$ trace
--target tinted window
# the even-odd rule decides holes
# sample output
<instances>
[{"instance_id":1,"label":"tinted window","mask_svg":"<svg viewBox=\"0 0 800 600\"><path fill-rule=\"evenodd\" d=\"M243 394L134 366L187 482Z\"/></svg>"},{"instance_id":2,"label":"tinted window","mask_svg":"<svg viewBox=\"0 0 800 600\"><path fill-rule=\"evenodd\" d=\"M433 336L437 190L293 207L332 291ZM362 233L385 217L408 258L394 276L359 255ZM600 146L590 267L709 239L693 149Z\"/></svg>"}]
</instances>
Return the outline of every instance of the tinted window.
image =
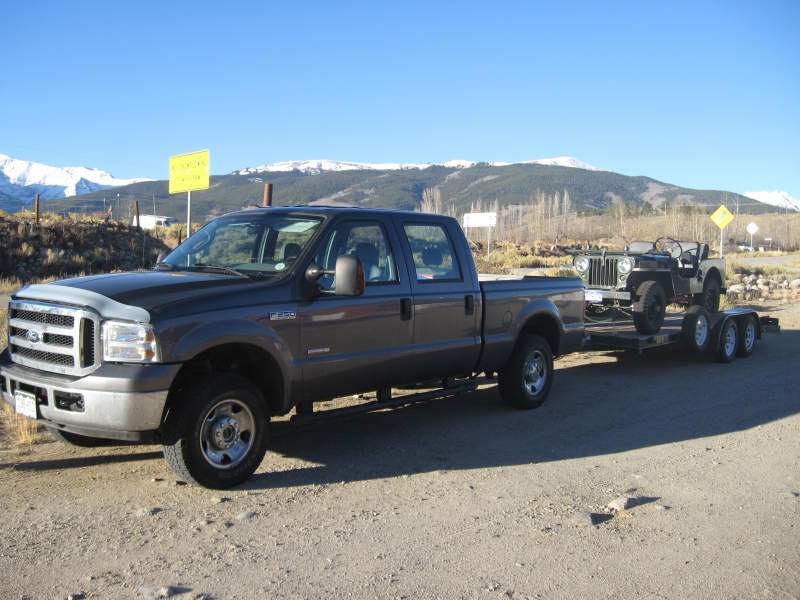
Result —
<instances>
[{"instance_id":1,"label":"tinted window","mask_svg":"<svg viewBox=\"0 0 800 600\"><path fill-rule=\"evenodd\" d=\"M334 270L337 257L347 254L358 257L363 265L367 284L398 281L395 264L391 249L382 226L377 223L353 222L347 222L337 226L331 233L316 258L316 262L326 270ZM335 281L333 275L325 275L320 280L320 285L324 288L329 289L333 288Z\"/></svg>"},{"instance_id":2,"label":"tinted window","mask_svg":"<svg viewBox=\"0 0 800 600\"><path fill-rule=\"evenodd\" d=\"M432 280L457 280L461 277L453 246L443 226L436 224L407 224L403 226L412 252L417 280L421 281Z\"/></svg>"}]
</instances>

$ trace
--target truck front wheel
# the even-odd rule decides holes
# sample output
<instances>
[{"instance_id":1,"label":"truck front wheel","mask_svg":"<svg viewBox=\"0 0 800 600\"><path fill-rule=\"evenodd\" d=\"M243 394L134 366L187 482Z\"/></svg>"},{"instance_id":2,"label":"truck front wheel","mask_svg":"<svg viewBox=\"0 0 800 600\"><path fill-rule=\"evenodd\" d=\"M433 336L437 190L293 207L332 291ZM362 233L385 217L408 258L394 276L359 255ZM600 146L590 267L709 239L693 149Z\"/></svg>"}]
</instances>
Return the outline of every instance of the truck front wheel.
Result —
<instances>
[{"instance_id":1,"label":"truck front wheel","mask_svg":"<svg viewBox=\"0 0 800 600\"><path fill-rule=\"evenodd\" d=\"M235 375L220 375L186 389L172 406L166 421L163 447L165 459L179 478L187 482L215 489L226 489L245 482L259 466L267 450L269 419L260 390L245 378Z\"/></svg>"},{"instance_id":2,"label":"truck front wheel","mask_svg":"<svg viewBox=\"0 0 800 600\"><path fill-rule=\"evenodd\" d=\"M666 295L664 289L661 284L655 281L649 280L640 284L636 292L638 299L633 306L633 316L636 329L643 334L654 334L659 331L663 323L665 317L667 301Z\"/></svg>"},{"instance_id":3,"label":"truck front wheel","mask_svg":"<svg viewBox=\"0 0 800 600\"><path fill-rule=\"evenodd\" d=\"M538 335L523 335L507 365L499 373L498 379L500 394L504 401L516 408L523 409L530 409L539 407L545 400L552 384L554 370L552 352L547 340Z\"/></svg>"}]
</instances>

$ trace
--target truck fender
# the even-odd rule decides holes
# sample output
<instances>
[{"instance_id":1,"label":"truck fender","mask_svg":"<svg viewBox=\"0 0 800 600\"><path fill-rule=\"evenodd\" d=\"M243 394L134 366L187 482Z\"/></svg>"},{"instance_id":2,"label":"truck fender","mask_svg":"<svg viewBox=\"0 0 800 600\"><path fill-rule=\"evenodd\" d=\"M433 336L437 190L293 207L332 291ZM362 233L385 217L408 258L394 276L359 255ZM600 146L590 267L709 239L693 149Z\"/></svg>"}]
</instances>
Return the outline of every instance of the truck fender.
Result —
<instances>
[{"instance_id":1,"label":"truck fender","mask_svg":"<svg viewBox=\"0 0 800 600\"><path fill-rule=\"evenodd\" d=\"M537 298L532 300L521 309L514 320L512 327L512 336L515 345L522 333L540 319L550 324L549 331L539 331L549 342L553 355L558 355L560 346L561 338L565 332L559 309L552 301L546 298Z\"/></svg>"}]
</instances>

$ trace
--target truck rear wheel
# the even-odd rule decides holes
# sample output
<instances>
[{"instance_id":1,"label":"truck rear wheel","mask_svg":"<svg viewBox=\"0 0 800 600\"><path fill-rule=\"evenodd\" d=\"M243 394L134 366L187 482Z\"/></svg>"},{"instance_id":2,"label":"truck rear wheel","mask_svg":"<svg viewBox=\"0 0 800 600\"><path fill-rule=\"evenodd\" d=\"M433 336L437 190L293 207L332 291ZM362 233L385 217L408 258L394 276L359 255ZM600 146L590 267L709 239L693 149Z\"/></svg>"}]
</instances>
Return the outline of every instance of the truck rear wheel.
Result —
<instances>
[{"instance_id":1,"label":"truck rear wheel","mask_svg":"<svg viewBox=\"0 0 800 600\"><path fill-rule=\"evenodd\" d=\"M641 334L654 334L659 331L663 323L666 311L666 294L660 283L650 280L640 284L636 292L637 299L633 306L635 327Z\"/></svg>"},{"instance_id":2,"label":"truck rear wheel","mask_svg":"<svg viewBox=\"0 0 800 600\"><path fill-rule=\"evenodd\" d=\"M547 340L538 335L523 335L508 363L498 374L500 394L504 401L516 408L523 409L530 409L539 407L545 400L551 387L554 373L552 352Z\"/></svg>"},{"instance_id":3,"label":"truck rear wheel","mask_svg":"<svg viewBox=\"0 0 800 600\"><path fill-rule=\"evenodd\" d=\"M184 481L213 489L226 489L245 482L259 466L267 450L269 421L262 395L258 388L245 378L235 375L222 375L207 380L187 389L172 407L165 427L164 456L173 471Z\"/></svg>"}]
</instances>

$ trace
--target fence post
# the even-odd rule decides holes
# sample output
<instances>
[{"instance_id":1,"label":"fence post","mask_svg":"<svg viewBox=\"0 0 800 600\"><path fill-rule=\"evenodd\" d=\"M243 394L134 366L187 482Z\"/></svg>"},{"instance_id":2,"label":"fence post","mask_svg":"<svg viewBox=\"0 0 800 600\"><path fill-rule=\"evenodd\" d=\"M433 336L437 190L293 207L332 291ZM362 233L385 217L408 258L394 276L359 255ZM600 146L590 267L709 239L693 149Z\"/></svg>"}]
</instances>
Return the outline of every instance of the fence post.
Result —
<instances>
[{"instance_id":1,"label":"fence post","mask_svg":"<svg viewBox=\"0 0 800 600\"><path fill-rule=\"evenodd\" d=\"M39 193L36 193L35 196L35 224L38 226L40 223L40 197Z\"/></svg>"},{"instance_id":2,"label":"fence post","mask_svg":"<svg viewBox=\"0 0 800 600\"><path fill-rule=\"evenodd\" d=\"M264 184L264 187L262 201L262 207L271 207L272 205L273 184L268 182Z\"/></svg>"},{"instance_id":3,"label":"fence post","mask_svg":"<svg viewBox=\"0 0 800 600\"><path fill-rule=\"evenodd\" d=\"M140 224L140 216L139 203L138 199L134 201L135 220L135 224L137 229L141 229Z\"/></svg>"}]
</instances>

